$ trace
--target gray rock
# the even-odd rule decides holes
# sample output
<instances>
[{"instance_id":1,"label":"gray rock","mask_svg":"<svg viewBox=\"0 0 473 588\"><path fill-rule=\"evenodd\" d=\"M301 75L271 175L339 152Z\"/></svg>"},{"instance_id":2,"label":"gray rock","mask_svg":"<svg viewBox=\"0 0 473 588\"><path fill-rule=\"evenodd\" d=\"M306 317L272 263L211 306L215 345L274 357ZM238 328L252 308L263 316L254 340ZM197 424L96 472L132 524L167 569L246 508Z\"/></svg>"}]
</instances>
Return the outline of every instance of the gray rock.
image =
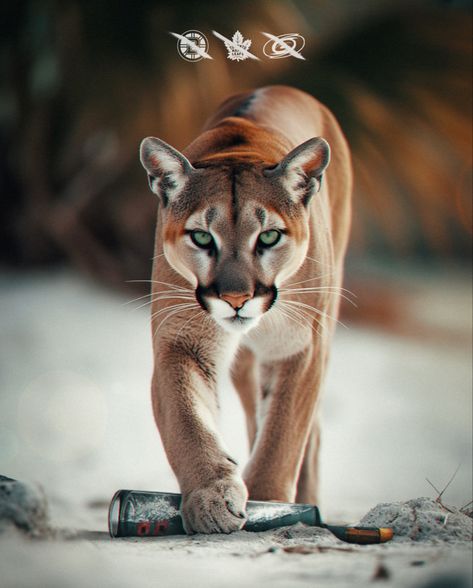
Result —
<instances>
[{"instance_id":1,"label":"gray rock","mask_svg":"<svg viewBox=\"0 0 473 588\"><path fill-rule=\"evenodd\" d=\"M4 533L12 529L17 529L32 537L42 537L50 534L51 530L49 524L48 507L45 495L40 489L30 484L17 481L0 474L0 533Z\"/></svg>"},{"instance_id":2,"label":"gray rock","mask_svg":"<svg viewBox=\"0 0 473 588\"><path fill-rule=\"evenodd\" d=\"M385 503L379 504L367 513L360 522L360 525L367 526L390 527L394 529L394 541L403 542L409 541L438 543L443 542L471 542L473 537L473 520L468 516L455 507L445 506L436 501L429 498L417 498L405 502Z\"/></svg>"}]
</instances>

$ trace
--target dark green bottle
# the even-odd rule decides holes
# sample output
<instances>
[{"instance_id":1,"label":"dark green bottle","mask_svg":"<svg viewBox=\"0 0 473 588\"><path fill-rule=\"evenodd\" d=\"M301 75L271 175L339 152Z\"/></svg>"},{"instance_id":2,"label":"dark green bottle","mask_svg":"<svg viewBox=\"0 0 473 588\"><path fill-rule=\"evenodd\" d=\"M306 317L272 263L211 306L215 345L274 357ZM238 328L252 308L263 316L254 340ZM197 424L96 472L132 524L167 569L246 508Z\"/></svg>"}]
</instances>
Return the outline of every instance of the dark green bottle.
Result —
<instances>
[{"instance_id":1,"label":"dark green bottle","mask_svg":"<svg viewBox=\"0 0 473 588\"><path fill-rule=\"evenodd\" d=\"M111 537L147 537L185 534L180 513L181 494L172 493L120 490L113 496L109 510L109 529ZM392 529L333 526L322 523L318 507L314 505L250 500L246 506L247 521L242 529L248 531L259 532L290 525L301 522L309 526L315 526L328 529L340 539L349 542L363 544L384 542L392 538Z\"/></svg>"}]
</instances>

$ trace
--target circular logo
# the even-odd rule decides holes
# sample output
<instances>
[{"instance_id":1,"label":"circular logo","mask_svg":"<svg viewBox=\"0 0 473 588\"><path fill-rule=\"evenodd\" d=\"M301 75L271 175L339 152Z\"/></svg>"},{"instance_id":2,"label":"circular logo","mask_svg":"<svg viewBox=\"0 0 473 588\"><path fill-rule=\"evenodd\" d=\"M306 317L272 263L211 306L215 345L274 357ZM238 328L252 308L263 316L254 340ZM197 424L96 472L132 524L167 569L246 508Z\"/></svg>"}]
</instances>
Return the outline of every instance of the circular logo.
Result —
<instances>
[{"instance_id":1,"label":"circular logo","mask_svg":"<svg viewBox=\"0 0 473 588\"><path fill-rule=\"evenodd\" d=\"M180 56L185 60L194 62L202 59L206 56L209 46L208 41L204 34L196 30L190 30L183 33L178 40L177 45L177 50Z\"/></svg>"},{"instance_id":2,"label":"circular logo","mask_svg":"<svg viewBox=\"0 0 473 588\"><path fill-rule=\"evenodd\" d=\"M263 51L265 56L271 59L276 59L285 58L291 56L297 57L305 46L305 41L304 37L296 33L291 34L284 34L270 39L264 44Z\"/></svg>"}]
</instances>

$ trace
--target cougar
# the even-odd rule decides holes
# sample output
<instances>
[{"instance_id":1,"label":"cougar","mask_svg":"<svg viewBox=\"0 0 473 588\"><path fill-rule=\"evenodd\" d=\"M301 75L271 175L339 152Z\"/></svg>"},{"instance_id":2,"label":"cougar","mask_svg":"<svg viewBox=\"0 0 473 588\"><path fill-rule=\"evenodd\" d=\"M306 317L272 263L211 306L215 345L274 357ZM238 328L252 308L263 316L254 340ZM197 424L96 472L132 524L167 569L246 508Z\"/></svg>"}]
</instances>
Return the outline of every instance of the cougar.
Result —
<instances>
[{"instance_id":1,"label":"cougar","mask_svg":"<svg viewBox=\"0 0 473 588\"><path fill-rule=\"evenodd\" d=\"M231 532L244 527L246 499L315 502L317 498L317 465L319 442L317 408L342 292L343 263L350 227L352 178L349 147L331 111L311 96L292 87L270 86L230 97L207 122L201 134L181 152L156 137L144 138L139 153L152 190L159 198L151 298L154 363L152 383L152 407L166 453L182 491L181 513L187 533ZM223 394L230 373L245 412L251 453L242 472L226 448L217 427L219 393Z\"/></svg>"}]
</instances>

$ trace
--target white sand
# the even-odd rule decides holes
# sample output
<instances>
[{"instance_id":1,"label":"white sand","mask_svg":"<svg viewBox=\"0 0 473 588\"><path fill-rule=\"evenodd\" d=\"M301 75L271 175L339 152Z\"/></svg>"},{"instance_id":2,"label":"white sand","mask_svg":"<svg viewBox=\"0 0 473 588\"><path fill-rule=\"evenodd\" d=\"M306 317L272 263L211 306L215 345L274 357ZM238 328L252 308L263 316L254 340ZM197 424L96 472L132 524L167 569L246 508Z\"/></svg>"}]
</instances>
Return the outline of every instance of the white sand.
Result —
<instances>
[{"instance_id":1,"label":"white sand","mask_svg":"<svg viewBox=\"0 0 473 588\"><path fill-rule=\"evenodd\" d=\"M375 574L387 575L383 586L422 586L433 578L448 577L447 586L468 586L472 547L463 534L453 543L441 536L455 520L449 513L445 527L440 517L428 541L400 540L382 546L354 547L339 542L325 530L298 527L260 534L242 532L227 536L110 540L106 532L106 505L116 489L125 487L149 490L178 491L161 447L150 410L149 387L151 360L146 309L133 311L120 296L105 291L66 272L44 275L3 274L0 281L0 474L42 485L48 498L53 526L75 532L74 539L65 540L63 534L47 541L26 539L20 532L8 531L0 536L0 586L184 586L282 586L366 586ZM392 516L409 531L405 502L417 496L436 496L425 477L442 489L460 462L460 470L443 497L444 502L459 507L471 500L471 348L461 343L408 340L356 328L338 331L323 402L322 513L326 521L356 521L378 503L390 503L370 516ZM456 333L471 329L471 293L469 283L460 277L417 283L411 310L432 323L439 322L439 311L449 306L448 323ZM242 463L246 456L242 415L232 390L223 401L222 427L233 455ZM426 501L425 505L436 518L439 506ZM283 551L303 545L308 554Z\"/></svg>"}]
</instances>

